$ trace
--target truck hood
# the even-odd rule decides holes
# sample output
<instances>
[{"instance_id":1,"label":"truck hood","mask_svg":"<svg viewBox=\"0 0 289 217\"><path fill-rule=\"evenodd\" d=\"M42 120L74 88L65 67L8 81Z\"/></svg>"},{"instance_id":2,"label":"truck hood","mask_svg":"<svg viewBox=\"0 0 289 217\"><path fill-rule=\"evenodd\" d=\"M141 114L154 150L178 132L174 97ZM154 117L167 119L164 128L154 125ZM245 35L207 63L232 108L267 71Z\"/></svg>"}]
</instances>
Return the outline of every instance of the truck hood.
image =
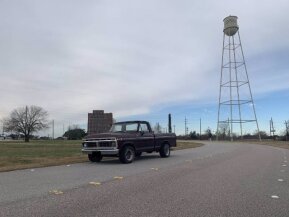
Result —
<instances>
[{"instance_id":1,"label":"truck hood","mask_svg":"<svg viewBox=\"0 0 289 217\"><path fill-rule=\"evenodd\" d=\"M126 138L135 137L137 133L125 133L121 132L117 133L108 132L108 133L93 134L87 135L84 139L102 138L115 138L119 139L122 138Z\"/></svg>"}]
</instances>

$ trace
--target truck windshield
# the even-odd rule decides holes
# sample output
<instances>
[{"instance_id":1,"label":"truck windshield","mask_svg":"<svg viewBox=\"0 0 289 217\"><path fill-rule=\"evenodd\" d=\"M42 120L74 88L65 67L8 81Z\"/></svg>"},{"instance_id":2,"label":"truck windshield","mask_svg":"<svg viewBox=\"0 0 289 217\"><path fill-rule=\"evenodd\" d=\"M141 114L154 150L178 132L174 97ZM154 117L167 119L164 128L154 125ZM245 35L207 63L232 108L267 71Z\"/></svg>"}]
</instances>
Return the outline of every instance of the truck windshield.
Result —
<instances>
[{"instance_id":1,"label":"truck windshield","mask_svg":"<svg viewBox=\"0 0 289 217\"><path fill-rule=\"evenodd\" d=\"M113 124L110 130L110 132L136 132L138 129L138 123L115 123L117 124Z\"/></svg>"}]
</instances>

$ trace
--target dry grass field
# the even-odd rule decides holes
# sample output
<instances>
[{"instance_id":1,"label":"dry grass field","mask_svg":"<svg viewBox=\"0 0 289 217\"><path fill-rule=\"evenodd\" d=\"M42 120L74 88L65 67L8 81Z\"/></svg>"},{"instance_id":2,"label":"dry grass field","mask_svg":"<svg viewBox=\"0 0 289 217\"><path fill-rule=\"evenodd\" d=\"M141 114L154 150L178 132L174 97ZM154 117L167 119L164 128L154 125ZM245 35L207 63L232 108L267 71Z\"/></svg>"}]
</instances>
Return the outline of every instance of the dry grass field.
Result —
<instances>
[{"instance_id":1,"label":"dry grass field","mask_svg":"<svg viewBox=\"0 0 289 217\"><path fill-rule=\"evenodd\" d=\"M245 142L253 144L268 145L270 146L282 148L289 149L289 141L280 141L268 140L265 140L261 141L242 141Z\"/></svg>"},{"instance_id":2,"label":"dry grass field","mask_svg":"<svg viewBox=\"0 0 289 217\"><path fill-rule=\"evenodd\" d=\"M65 140L67 141L59 140L32 141L28 143L24 143L23 141L0 141L0 172L21 169L33 168L59 165L75 163L83 162L87 161L87 156L82 154L80 150L81 148L81 140ZM183 141L177 141L177 147L173 150L178 150L182 149L199 147L203 144L200 143L191 142Z\"/></svg>"},{"instance_id":3,"label":"dry grass field","mask_svg":"<svg viewBox=\"0 0 289 217\"><path fill-rule=\"evenodd\" d=\"M179 150L183 149L194 148L199 147L204 145L199 141L185 140L178 140L177 143L177 147L174 147L173 150Z\"/></svg>"},{"instance_id":4,"label":"dry grass field","mask_svg":"<svg viewBox=\"0 0 289 217\"><path fill-rule=\"evenodd\" d=\"M0 141L0 171L8 171L18 169L32 168L39 167L58 165L71 163L82 162L88 158L80 152L81 145L81 141L58 141L56 140L52 141L46 140L48 141L32 141L28 143L24 143L23 141Z\"/></svg>"}]
</instances>

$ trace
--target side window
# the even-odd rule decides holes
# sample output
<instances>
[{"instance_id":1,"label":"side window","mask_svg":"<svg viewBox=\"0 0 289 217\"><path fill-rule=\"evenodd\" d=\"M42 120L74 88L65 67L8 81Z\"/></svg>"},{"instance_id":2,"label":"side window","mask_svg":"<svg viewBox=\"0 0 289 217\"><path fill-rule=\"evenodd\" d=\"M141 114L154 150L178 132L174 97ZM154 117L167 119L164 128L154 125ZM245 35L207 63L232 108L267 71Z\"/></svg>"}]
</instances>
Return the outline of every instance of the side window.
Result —
<instances>
[{"instance_id":1,"label":"side window","mask_svg":"<svg viewBox=\"0 0 289 217\"><path fill-rule=\"evenodd\" d=\"M131 124L127 124L126 127L126 131L137 131L138 125L137 123L133 123Z\"/></svg>"},{"instance_id":2,"label":"side window","mask_svg":"<svg viewBox=\"0 0 289 217\"><path fill-rule=\"evenodd\" d=\"M149 131L147 124L143 123L141 123L140 126L140 131L146 132L150 132Z\"/></svg>"}]
</instances>

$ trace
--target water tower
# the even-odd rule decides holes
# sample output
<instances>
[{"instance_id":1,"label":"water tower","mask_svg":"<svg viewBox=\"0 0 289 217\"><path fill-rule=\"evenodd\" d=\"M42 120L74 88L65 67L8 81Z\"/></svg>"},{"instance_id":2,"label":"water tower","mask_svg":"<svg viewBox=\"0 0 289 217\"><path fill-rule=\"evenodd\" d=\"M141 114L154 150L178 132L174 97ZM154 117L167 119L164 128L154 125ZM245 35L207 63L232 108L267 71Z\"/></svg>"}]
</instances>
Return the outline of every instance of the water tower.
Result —
<instances>
[{"instance_id":1,"label":"water tower","mask_svg":"<svg viewBox=\"0 0 289 217\"><path fill-rule=\"evenodd\" d=\"M244 123L253 123L259 135L259 139L261 140L257 118L249 80L248 74L243 51L239 31L239 27L237 21L237 16L229 16L224 19L222 60L219 96L218 116L217 129L217 140L225 129L230 136L232 142L234 133L238 133L242 139L244 130Z\"/></svg>"}]
</instances>

